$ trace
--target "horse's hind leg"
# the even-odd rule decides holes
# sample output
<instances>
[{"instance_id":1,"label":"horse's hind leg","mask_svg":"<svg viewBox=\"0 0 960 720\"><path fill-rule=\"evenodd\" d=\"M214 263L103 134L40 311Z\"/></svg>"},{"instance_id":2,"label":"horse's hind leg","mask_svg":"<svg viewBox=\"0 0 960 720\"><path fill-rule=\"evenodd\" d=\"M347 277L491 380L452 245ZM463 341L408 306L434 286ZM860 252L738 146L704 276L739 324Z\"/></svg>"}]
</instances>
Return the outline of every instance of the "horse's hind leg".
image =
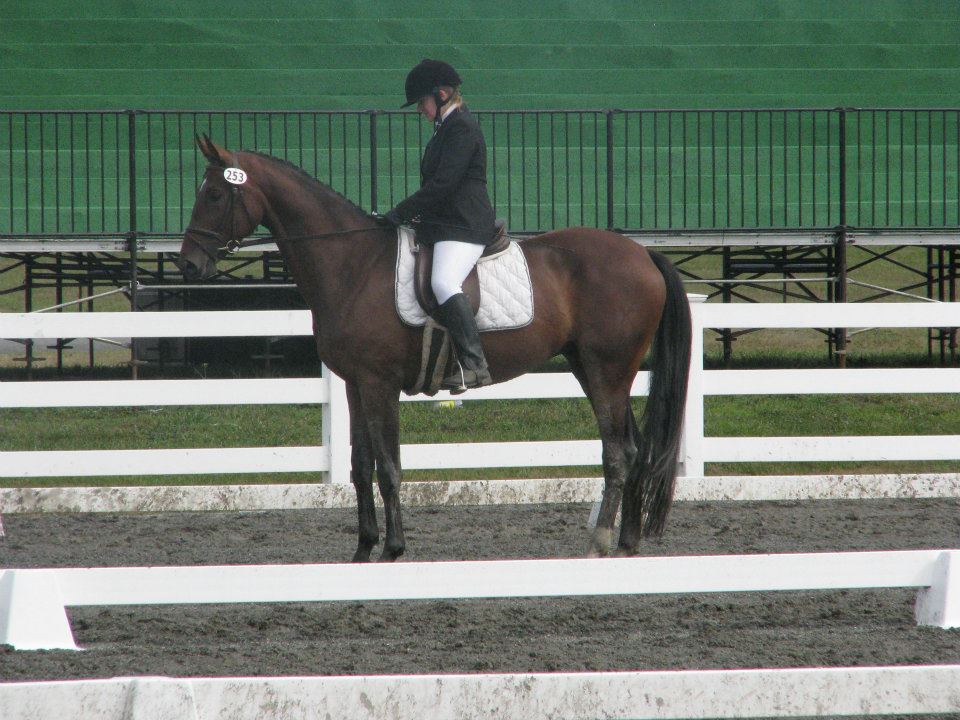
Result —
<instances>
[{"instance_id":1,"label":"horse's hind leg","mask_svg":"<svg viewBox=\"0 0 960 720\"><path fill-rule=\"evenodd\" d=\"M379 530L377 522L372 485L372 478L374 467L374 455L369 433L358 391L355 385L347 383L347 396L350 413L351 455L351 480L356 490L358 513L358 546L352 562L368 562L373 547L379 541Z\"/></svg>"},{"instance_id":2,"label":"horse's hind leg","mask_svg":"<svg viewBox=\"0 0 960 720\"><path fill-rule=\"evenodd\" d=\"M592 365L585 367L577 353L571 351L564 353L575 376L580 383L590 402L597 420L602 446L602 458L604 478L604 488L596 525L591 534L588 550L589 557L603 557L610 553L617 513L620 507L626 478L636 452L633 442L630 421L632 414L629 403L629 394L632 378L621 378L611 381L608 369Z\"/></svg>"}]
</instances>

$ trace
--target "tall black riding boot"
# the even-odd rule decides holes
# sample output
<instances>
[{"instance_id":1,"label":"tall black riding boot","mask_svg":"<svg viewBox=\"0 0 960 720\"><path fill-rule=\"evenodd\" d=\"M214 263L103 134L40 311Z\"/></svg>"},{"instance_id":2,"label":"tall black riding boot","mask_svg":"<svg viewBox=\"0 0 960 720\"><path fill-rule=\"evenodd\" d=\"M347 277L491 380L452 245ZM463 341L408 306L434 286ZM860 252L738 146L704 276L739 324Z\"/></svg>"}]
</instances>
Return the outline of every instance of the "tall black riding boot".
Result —
<instances>
[{"instance_id":1,"label":"tall black riding boot","mask_svg":"<svg viewBox=\"0 0 960 720\"><path fill-rule=\"evenodd\" d=\"M471 305L465 294L458 293L439 306L439 315L453 342L458 363L443 381L441 387L457 394L465 392L467 389L492 384L491 378L481 344L479 334Z\"/></svg>"}]
</instances>

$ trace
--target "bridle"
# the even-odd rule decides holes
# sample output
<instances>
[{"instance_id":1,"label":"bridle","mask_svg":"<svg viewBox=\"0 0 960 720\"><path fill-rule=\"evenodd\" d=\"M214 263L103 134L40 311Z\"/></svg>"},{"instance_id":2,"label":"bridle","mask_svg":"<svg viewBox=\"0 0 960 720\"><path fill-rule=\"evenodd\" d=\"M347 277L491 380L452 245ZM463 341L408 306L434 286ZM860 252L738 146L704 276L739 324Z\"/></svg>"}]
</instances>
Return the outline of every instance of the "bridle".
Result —
<instances>
[{"instance_id":1,"label":"bridle","mask_svg":"<svg viewBox=\"0 0 960 720\"><path fill-rule=\"evenodd\" d=\"M240 239L236 231L236 216L234 210L236 204L240 205L244 215L253 229L260 223L254 223L244 199L243 189L241 185L231 184L229 200L215 230L189 225L184 232L185 237L211 260L217 262L223 255L233 253L245 248L260 245L269 242L272 238L254 238L247 240ZM278 238L286 241L311 240L370 231L375 228L355 228L309 235ZM215 253L188 236L192 234L210 238L218 243ZM213 169L221 169L219 165L208 165L206 171ZM229 220L229 239L223 235Z\"/></svg>"},{"instance_id":2,"label":"bridle","mask_svg":"<svg viewBox=\"0 0 960 720\"><path fill-rule=\"evenodd\" d=\"M251 230L259 224L254 222L244 200L242 185L231 184L229 200L220 219L215 226L215 230L189 225L184 232L185 236L192 234L208 237L216 241L219 245L216 250L217 256L201 244L191 240L199 249L213 261L217 261L220 253L231 253L237 251L243 246L236 231L236 222L235 205L239 204L247 221L251 224ZM224 234L228 221L230 234L228 239ZM207 171L220 166L208 165Z\"/></svg>"}]
</instances>

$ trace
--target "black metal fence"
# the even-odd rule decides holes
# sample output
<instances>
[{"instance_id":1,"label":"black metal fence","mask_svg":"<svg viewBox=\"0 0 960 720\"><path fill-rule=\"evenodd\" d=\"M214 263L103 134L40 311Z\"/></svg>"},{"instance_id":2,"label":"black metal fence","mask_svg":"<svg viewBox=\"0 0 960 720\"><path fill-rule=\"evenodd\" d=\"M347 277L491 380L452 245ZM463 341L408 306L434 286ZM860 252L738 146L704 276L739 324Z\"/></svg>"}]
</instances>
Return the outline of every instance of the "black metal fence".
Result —
<instances>
[{"instance_id":1,"label":"black metal fence","mask_svg":"<svg viewBox=\"0 0 960 720\"><path fill-rule=\"evenodd\" d=\"M758 230L819 230L841 226L869 230L960 227L960 109L740 109L736 110L558 111L477 112L487 138L490 192L498 213L514 231L536 231L571 225L613 227L637 231ZM366 208L385 210L419 185L419 157L432 129L415 114L396 112L212 112L154 111L58 112L0 112L0 237L111 235L176 236L186 224L203 164L192 138L202 132L229 148L251 149L287 159Z\"/></svg>"}]
</instances>

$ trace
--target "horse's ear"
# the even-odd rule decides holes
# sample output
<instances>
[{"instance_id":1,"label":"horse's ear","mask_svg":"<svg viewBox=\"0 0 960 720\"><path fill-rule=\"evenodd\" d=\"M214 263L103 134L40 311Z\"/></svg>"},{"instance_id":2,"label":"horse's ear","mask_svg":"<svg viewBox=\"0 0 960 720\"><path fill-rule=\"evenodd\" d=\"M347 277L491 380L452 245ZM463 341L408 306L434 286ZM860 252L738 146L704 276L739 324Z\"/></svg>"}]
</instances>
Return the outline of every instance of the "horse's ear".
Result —
<instances>
[{"instance_id":1,"label":"horse's ear","mask_svg":"<svg viewBox=\"0 0 960 720\"><path fill-rule=\"evenodd\" d=\"M201 136L196 136L196 142L199 149L211 164L225 167L227 163L228 152L224 149L214 144L205 133Z\"/></svg>"}]
</instances>

